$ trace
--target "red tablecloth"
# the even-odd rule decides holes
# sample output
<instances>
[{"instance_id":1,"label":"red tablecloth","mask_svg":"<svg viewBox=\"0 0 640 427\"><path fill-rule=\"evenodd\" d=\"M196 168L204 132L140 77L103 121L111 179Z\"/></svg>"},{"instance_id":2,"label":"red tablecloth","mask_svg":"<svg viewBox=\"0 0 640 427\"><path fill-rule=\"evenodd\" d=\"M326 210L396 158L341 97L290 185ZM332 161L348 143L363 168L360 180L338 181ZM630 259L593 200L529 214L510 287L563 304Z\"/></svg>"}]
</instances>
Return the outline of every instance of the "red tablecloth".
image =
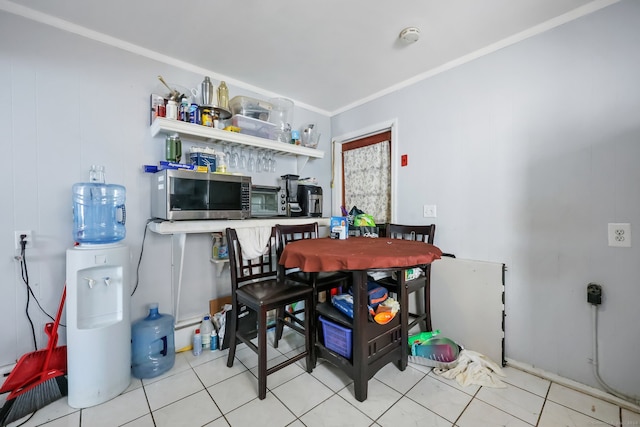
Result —
<instances>
[{"instance_id":1,"label":"red tablecloth","mask_svg":"<svg viewBox=\"0 0 640 427\"><path fill-rule=\"evenodd\" d=\"M442 253L440 249L433 245L420 242L397 239L356 237L351 237L344 240L326 238L299 240L286 245L279 262L287 268L293 268L297 267L306 272L377 269L399 267L409 267L428 264L441 257Z\"/></svg>"}]
</instances>

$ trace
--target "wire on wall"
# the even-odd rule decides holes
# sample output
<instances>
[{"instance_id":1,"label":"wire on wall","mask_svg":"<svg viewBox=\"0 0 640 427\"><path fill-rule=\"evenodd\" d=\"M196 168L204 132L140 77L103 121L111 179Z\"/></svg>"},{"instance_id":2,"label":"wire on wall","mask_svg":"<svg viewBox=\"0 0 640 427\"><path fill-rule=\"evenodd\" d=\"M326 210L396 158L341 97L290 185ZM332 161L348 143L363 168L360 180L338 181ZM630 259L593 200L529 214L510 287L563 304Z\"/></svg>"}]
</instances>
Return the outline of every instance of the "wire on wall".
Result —
<instances>
[{"instance_id":1,"label":"wire on wall","mask_svg":"<svg viewBox=\"0 0 640 427\"><path fill-rule=\"evenodd\" d=\"M131 293L132 297L136 291L138 287L139 281L139 272L142 259L144 250L144 246L146 238L148 227L148 223L156 221L153 219L148 219L145 225L141 247L141 250L136 269L136 280L134 288Z\"/></svg>"},{"instance_id":2,"label":"wire on wall","mask_svg":"<svg viewBox=\"0 0 640 427\"><path fill-rule=\"evenodd\" d=\"M26 236L21 236L21 251L20 255L15 257L20 262L21 270L21 278L26 287L27 292L26 296L25 313L28 321L30 325L34 347L35 351L38 349L34 325L29 312L31 298L33 298L40 310L50 319L54 321L53 316L46 312L35 295L30 285L26 255L26 244L27 246ZM60 324L62 328L66 325Z\"/></svg>"}]
</instances>

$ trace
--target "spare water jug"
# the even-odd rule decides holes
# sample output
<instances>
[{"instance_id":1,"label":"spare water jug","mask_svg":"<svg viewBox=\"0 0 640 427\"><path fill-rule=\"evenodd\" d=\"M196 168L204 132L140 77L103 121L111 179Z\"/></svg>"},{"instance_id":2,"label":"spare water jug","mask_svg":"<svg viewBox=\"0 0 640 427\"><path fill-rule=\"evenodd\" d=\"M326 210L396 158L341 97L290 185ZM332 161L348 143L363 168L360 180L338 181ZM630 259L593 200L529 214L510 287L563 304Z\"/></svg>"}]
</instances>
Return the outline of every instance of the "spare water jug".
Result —
<instances>
[{"instance_id":1,"label":"spare water jug","mask_svg":"<svg viewBox=\"0 0 640 427\"><path fill-rule=\"evenodd\" d=\"M125 228L126 214L125 205L126 191L124 186L104 183L104 168L93 166L91 172L89 182L73 184L73 213L74 219L73 238L77 243L100 244L117 242L125 238L126 232Z\"/></svg>"},{"instance_id":2,"label":"spare water jug","mask_svg":"<svg viewBox=\"0 0 640 427\"><path fill-rule=\"evenodd\" d=\"M172 368L175 362L175 353L174 320L173 316L159 313L157 303L152 303L149 307L149 313L147 317L135 321L132 325L132 376L142 379L155 377L164 373Z\"/></svg>"}]
</instances>

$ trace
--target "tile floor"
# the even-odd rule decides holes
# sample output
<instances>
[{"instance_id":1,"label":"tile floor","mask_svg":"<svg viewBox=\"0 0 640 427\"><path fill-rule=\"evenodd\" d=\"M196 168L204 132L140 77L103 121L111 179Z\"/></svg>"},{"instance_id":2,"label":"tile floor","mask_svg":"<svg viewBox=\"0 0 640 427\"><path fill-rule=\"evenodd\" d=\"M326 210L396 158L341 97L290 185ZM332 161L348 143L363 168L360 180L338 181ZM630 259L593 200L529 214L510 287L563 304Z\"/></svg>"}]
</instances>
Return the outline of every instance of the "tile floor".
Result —
<instances>
[{"instance_id":1,"label":"tile floor","mask_svg":"<svg viewBox=\"0 0 640 427\"><path fill-rule=\"evenodd\" d=\"M368 385L368 399L364 402L355 401L352 381L330 364L322 360L310 375L303 368L303 362L292 365L269 376L267 398L261 401L257 397L257 356L249 349L242 345L238 350L233 368L226 368L227 351L204 352L199 357L185 352L177 355L175 366L164 375L146 380L133 379L129 388L119 396L101 405L80 410L69 408L65 397L36 412L31 419L18 420L9 426L83 427L122 426L132 427L225 426L311 427L320 426L434 426L438 427L501 426L576 426L640 426L640 414L510 367L505 368L507 388L461 387L453 380L444 379L426 367L412 364L402 373L391 363L378 372ZM288 352L294 352L303 343L296 333L286 334L278 349L269 348L270 364L278 361Z\"/></svg>"}]
</instances>

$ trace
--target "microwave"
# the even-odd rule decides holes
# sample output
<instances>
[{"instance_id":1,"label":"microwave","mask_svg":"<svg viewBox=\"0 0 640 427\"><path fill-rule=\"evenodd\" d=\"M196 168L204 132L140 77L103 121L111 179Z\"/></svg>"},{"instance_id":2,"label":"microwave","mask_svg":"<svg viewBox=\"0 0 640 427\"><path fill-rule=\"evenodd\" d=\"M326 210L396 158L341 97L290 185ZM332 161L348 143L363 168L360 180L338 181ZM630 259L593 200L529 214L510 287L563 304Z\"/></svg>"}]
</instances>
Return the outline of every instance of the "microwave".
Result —
<instances>
[{"instance_id":1,"label":"microwave","mask_svg":"<svg viewBox=\"0 0 640 427\"><path fill-rule=\"evenodd\" d=\"M251 200L251 213L252 217L269 217L286 216L286 194L284 190L279 187L259 185L252 185Z\"/></svg>"},{"instance_id":2,"label":"microwave","mask_svg":"<svg viewBox=\"0 0 640 427\"><path fill-rule=\"evenodd\" d=\"M153 174L151 189L151 217L167 220L245 219L251 217L251 177L247 176L196 172L187 170L178 170L166 169Z\"/></svg>"}]
</instances>

